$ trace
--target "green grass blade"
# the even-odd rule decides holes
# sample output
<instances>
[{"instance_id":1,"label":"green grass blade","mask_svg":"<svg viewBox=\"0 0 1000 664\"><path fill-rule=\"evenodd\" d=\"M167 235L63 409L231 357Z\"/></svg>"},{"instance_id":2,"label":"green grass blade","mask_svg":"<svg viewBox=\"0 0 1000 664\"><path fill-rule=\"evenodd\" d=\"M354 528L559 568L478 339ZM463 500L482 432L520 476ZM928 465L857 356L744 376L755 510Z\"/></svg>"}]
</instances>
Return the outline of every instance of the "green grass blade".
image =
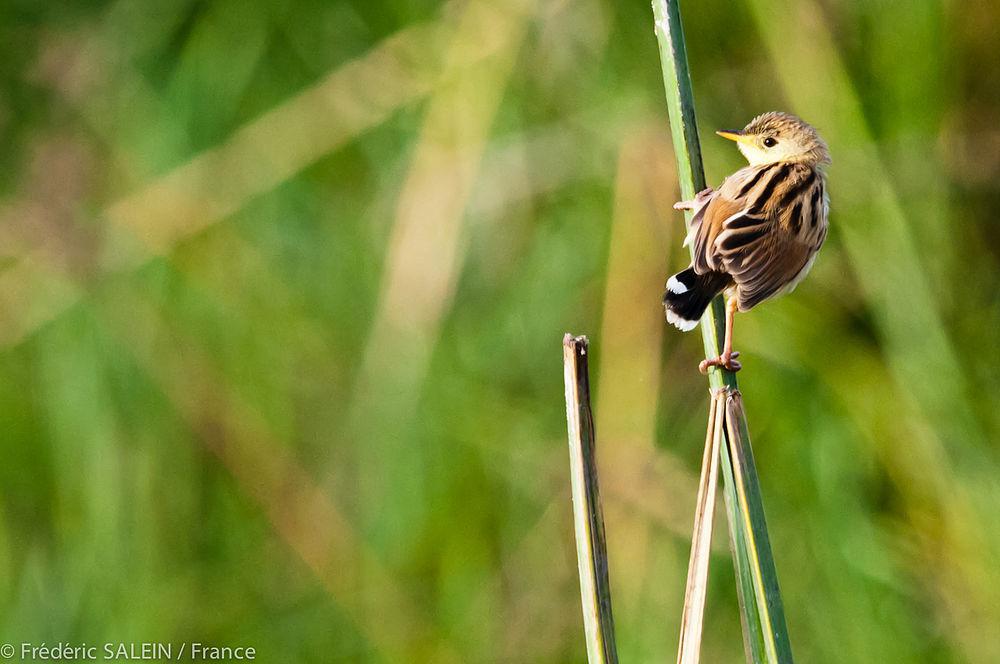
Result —
<instances>
[{"instance_id":1,"label":"green grass blade","mask_svg":"<svg viewBox=\"0 0 1000 664\"><path fill-rule=\"evenodd\" d=\"M617 664L618 660L615 641L604 524L599 491L595 452L595 433L590 399L587 338L567 334L564 339L564 370L573 506L583 613L589 664Z\"/></svg>"},{"instance_id":2,"label":"green grass blade","mask_svg":"<svg viewBox=\"0 0 1000 664\"><path fill-rule=\"evenodd\" d=\"M740 401L733 408L727 407L727 444L721 451L721 468L747 658L748 662L791 662L792 658L779 588L769 541L748 430ZM652 7L663 72L664 84L682 196L688 200L705 187L691 83L678 4L677 0L653 0ZM703 340L707 356L717 356L724 340L724 302L718 296L702 319ZM737 382L734 374L714 367L708 374L712 389L726 388L732 391L728 399L738 399ZM689 224L691 212L685 216Z\"/></svg>"}]
</instances>

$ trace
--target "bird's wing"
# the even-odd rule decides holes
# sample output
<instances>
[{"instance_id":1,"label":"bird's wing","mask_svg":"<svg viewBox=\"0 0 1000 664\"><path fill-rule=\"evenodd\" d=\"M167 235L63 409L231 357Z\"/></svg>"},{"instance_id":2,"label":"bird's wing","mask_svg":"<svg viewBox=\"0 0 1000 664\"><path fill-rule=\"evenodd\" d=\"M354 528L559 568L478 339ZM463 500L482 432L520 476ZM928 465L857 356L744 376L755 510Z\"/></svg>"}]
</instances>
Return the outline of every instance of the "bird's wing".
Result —
<instances>
[{"instance_id":1,"label":"bird's wing","mask_svg":"<svg viewBox=\"0 0 1000 664\"><path fill-rule=\"evenodd\" d=\"M694 256L693 266L698 274L720 269L717 260L718 256L714 248L717 237L724 230L727 219L734 219L745 214L743 202L724 196L721 189L715 192L707 204L699 210L693 218L689 238L693 238Z\"/></svg>"},{"instance_id":2,"label":"bird's wing","mask_svg":"<svg viewBox=\"0 0 1000 664\"><path fill-rule=\"evenodd\" d=\"M723 231L715 244L724 269L732 276L737 285L738 306L741 311L746 311L762 301L791 286L806 267L816 249L801 241L800 237L775 220L767 220L762 223L741 228L739 232Z\"/></svg>"},{"instance_id":3,"label":"bird's wing","mask_svg":"<svg viewBox=\"0 0 1000 664\"><path fill-rule=\"evenodd\" d=\"M748 215L756 199L755 194L762 184L766 184L768 172L774 169L770 166L760 167L745 167L727 178L711 195L705 204L698 208L692 219L688 241L693 241L694 265L696 272L701 273L722 269L715 248L716 238L725 230L727 226L738 218ZM761 214L749 214L753 218L764 220ZM750 224L749 220L737 223Z\"/></svg>"},{"instance_id":4,"label":"bird's wing","mask_svg":"<svg viewBox=\"0 0 1000 664\"><path fill-rule=\"evenodd\" d=\"M808 184L809 174L787 165L772 164L768 166L743 169L726 180L705 207L695 231L695 270L700 273L711 270L718 270L730 274L736 283L739 309L745 311L793 284L809 263L819 245L806 240L800 231L802 207L794 203L796 192L801 193Z\"/></svg>"}]
</instances>

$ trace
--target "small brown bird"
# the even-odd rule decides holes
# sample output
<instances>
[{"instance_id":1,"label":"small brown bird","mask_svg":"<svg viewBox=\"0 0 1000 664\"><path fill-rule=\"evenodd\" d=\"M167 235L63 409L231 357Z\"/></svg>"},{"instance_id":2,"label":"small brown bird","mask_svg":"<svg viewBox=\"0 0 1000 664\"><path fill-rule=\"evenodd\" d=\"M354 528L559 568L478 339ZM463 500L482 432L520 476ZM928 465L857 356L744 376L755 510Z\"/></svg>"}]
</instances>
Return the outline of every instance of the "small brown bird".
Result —
<instances>
[{"instance_id":1,"label":"small brown bird","mask_svg":"<svg viewBox=\"0 0 1000 664\"><path fill-rule=\"evenodd\" d=\"M732 348L733 322L736 311L745 312L767 299L791 291L808 272L827 234L829 205L823 167L831 162L827 146L813 127L792 114L771 111L755 118L742 130L716 132L735 142L750 164L727 178L717 190L705 189L692 201L678 202L674 208L695 210L685 245L694 242L694 258L690 267L668 278L664 300L667 321L683 331L693 330L713 298L722 291L727 292L725 348L720 356L702 361L699 368L705 374L712 365L737 372L741 367Z\"/></svg>"}]
</instances>

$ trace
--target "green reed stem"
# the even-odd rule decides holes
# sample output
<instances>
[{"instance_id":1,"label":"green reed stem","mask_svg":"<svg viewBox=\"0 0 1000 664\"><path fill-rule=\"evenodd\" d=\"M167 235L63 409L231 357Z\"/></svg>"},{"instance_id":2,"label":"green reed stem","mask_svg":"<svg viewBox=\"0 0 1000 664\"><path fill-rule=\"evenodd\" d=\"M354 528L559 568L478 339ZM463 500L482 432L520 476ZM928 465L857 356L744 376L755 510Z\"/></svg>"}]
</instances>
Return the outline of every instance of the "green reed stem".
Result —
<instances>
[{"instance_id":1,"label":"green reed stem","mask_svg":"<svg viewBox=\"0 0 1000 664\"><path fill-rule=\"evenodd\" d=\"M563 341L564 359L564 372L571 475L572 497L582 605L589 664L617 664L618 660L615 641L604 524L599 490L595 450L595 432L590 399L587 337L566 334Z\"/></svg>"},{"instance_id":2,"label":"green reed stem","mask_svg":"<svg viewBox=\"0 0 1000 664\"><path fill-rule=\"evenodd\" d=\"M770 544L748 430L735 374L718 367L709 370L709 382L713 390L725 389L728 394L726 413L726 444L720 450L722 477L747 660L753 663L791 663L792 657L778 582ZM690 201L705 185L692 90L678 0L652 0L656 36L658 41L671 129L682 198ZM701 328L706 356L713 357L720 353L724 340L724 301L718 296L703 316ZM692 212L685 212L686 222L690 224Z\"/></svg>"}]
</instances>

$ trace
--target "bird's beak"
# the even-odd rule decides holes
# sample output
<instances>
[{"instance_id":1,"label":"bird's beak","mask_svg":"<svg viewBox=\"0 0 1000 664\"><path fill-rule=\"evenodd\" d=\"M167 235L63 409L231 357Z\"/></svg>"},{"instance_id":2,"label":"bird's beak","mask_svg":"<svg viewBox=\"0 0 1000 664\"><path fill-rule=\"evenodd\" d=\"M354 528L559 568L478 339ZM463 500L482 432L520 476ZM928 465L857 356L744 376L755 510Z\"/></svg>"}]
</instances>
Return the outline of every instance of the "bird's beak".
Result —
<instances>
[{"instance_id":1,"label":"bird's beak","mask_svg":"<svg viewBox=\"0 0 1000 664\"><path fill-rule=\"evenodd\" d=\"M741 130L720 130L716 132L719 136L738 142L744 140L744 132Z\"/></svg>"}]
</instances>

